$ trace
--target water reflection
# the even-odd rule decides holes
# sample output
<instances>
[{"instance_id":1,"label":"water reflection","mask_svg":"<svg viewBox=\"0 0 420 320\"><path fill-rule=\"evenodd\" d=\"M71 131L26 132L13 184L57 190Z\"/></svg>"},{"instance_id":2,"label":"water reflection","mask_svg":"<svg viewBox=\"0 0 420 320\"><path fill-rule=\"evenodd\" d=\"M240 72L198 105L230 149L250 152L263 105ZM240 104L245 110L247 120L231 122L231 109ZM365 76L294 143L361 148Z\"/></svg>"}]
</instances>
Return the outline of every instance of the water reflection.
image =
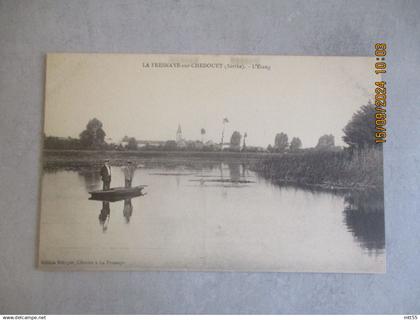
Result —
<instances>
[{"instance_id":1,"label":"water reflection","mask_svg":"<svg viewBox=\"0 0 420 320\"><path fill-rule=\"evenodd\" d=\"M107 232L108 226L110 220L111 212L110 205L110 201L102 201L102 206L100 210L100 213L98 217L100 226L101 226L103 232ZM133 197L128 197L130 198L120 199L117 201L123 201L123 215L127 224L129 223L133 213L133 209L132 198L135 198ZM95 199L91 199L89 200L93 200ZM115 199L114 201L111 202L115 202ZM146 194L141 194L144 195Z\"/></svg>"},{"instance_id":2,"label":"water reflection","mask_svg":"<svg viewBox=\"0 0 420 320\"><path fill-rule=\"evenodd\" d=\"M213 212L228 212L230 208L239 208L248 201L254 203L262 203L264 207L264 214L269 215L272 211L272 216L266 220L273 221L281 218L281 224L295 223L299 229L303 224L298 220L293 220L296 213L301 211L305 213L305 221L312 219L311 223L325 226L325 230L334 230L338 225L357 248L367 254L381 255L385 250L384 211L383 196L383 190L358 191L354 190L328 190L300 185L276 182L265 178L248 169L249 164L238 161L213 161L192 159L183 161L153 162L142 162L143 170L137 170L135 179L156 187L150 194L154 198L152 211L157 209L160 199L166 199L171 202L170 211L182 212L186 204L176 199L181 199L180 195L186 194L194 200L201 201L200 195L209 199L206 205L213 208ZM98 167L93 166L89 168L79 168L73 175L79 177L83 198L86 194L82 185L88 191L101 189L101 180ZM111 213L110 199L101 199L98 207L94 207L94 220L99 215L98 219L103 233L108 230ZM117 214L123 216L123 223L130 224L133 214L137 214L133 205L132 197L113 200L121 202ZM115 170L115 184L124 186L125 176L124 171ZM250 211L247 215L241 216L238 221L242 221L253 215ZM318 216L311 211L317 206L321 208ZM63 188L74 185L63 179ZM55 174L61 171L52 169L46 172ZM331 231L322 231L323 234L315 235L319 237ZM305 233L309 238L313 229ZM246 211L251 205L241 208ZM338 203L333 208L330 203ZM66 169L65 171L75 171L75 169ZM288 212L283 217L281 212ZM179 204L178 210L173 209ZM132 221L131 227L137 222ZM174 184L169 183L170 179ZM338 221L333 220L334 216ZM332 212L331 216L327 215Z\"/></svg>"},{"instance_id":3,"label":"water reflection","mask_svg":"<svg viewBox=\"0 0 420 320\"><path fill-rule=\"evenodd\" d=\"M303 190L315 195L324 193L343 197L344 207L343 213L344 217L343 222L346 228L352 235L357 243L364 249L368 250L369 253L374 252L380 254L384 252L385 246L384 202L383 189L357 190L329 189L285 182L281 182L265 181L269 184L273 183L280 189L292 189L296 191Z\"/></svg>"},{"instance_id":4,"label":"water reflection","mask_svg":"<svg viewBox=\"0 0 420 320\"><path fill-rule=\"evenodd\" d=\"M102 208L100 211L99 219L99 223L102 228L102 231L105 233L108 227L108 223L110 218L110 203L107 201L103 201L102 204Z\"/></svg>"},{"instance_id":5,"label":"water reflection","mask_svg":"<svg viewBox=\"0 0 420 320\"><path fill-rule=\"evenodd\" d=\"M354 191L347 194L344 196L345 208L343 212L345 216L345 223L347 228L362 247L370 251L380 251L384 250L385 246L384 207L383 190L372 190L368 192L364 191Z\"/></svg>"},{"instance_id":6,"label":"water reflection","mask_svg":"<svg viewBox=\"0 0 420 320\"><path fill-rule=\"evenodd\" d=\"M129 223L130 221L131 215L132 217L133 208L131 200L131 198L124 200L124 205L123 214L126 220L126 223Z\"/></svg>"},{"instance_id":7,"label":"water reflection","mask_svg":"<svg viewBox=\"0 0 420 320\"><path fill-rule=\"evenodd\" d=\"M77 171L78 175L82 178L85 187L87 191L93 191L97 189L101 188L101 178L99 169L95 167L91 167L93 168L81 168L81 169Z\"/></svg>"},{"instance_id":8,"label":"water reflection","mask_svg":"<svg viewBox=\"0 0 420 320\"><path fill-rule=\"evenodd\" d=\"M241 179L240 164L238 163L228 163L229 172L230 176L231 182L237 182Z\"/></svg>"}]
</instances>

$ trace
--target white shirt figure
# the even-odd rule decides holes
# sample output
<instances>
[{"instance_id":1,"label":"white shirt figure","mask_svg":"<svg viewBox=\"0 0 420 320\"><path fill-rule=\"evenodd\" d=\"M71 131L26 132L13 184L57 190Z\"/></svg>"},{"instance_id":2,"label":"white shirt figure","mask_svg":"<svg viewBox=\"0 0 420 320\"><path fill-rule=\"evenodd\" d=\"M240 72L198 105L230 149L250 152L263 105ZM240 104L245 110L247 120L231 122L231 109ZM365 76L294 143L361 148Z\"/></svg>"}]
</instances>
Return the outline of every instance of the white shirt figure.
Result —
<instances>
[{"instance_id":1,"label":"white shirt figure","mask_svg":"<svg viewBox=\"0 0 420 320\"><path fill-rule=\"evenodd\" d=\"M124 172L125 180L125 187L131 187L131 185L135 170L136 170L136 166L132 164L129 163L128 165L122 168L123 174Z\"/></svg>"}]
</instances>

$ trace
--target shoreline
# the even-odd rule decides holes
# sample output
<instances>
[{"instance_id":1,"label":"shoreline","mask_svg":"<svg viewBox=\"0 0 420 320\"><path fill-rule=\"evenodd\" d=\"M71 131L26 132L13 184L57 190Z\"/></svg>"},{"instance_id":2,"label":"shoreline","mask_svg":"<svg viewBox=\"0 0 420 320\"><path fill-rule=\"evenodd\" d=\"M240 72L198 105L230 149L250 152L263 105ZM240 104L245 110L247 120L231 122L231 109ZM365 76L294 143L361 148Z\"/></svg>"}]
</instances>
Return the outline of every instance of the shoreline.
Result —
<instances>
[{"instance_id":1,"label":"shoreline","mask_svg":"<svg viewBox=\"0 0 420 320\"><path fill-rule=\"evenodd\" d=\"M203 151L181 150L90 150L82 149L84 150L72 149L43 149L44 154L67 154L69 155L79 153L79 154L102 155L110 154L133 155L140 155L144 156L153 155L159 155L163 156L172 155L183 155L190 156L207 155L243 157L249 157L253 158L268 157L279 156L283 155L278 153L260 152L253 152L231 151Z\"/></svg>"},{"instance_id":2,"label":"shoreline","mask_svg":"<svg viewBox=\"0 0 420 320\"><path fill-rule=\"evenodd\" d=\"M274 154L255 152L209 151L210 152L200 151L148 151L144 150L136 151L93 150L61 150L43 149L43 167L50 167L67 165L76 166L85 166L95 164L99 164L106 159L110 160L111 164L119 165L128 160L136 161L140 160L145 161L159 161L161 160L172 161L181 160L186 161L189 159L197 159L205 161L239 161L247 164L251 163L255 163L262 160L274 158L279 155Z\"/></svg>"},{"instance_id":3,"label":"shoreline","mask_svg":"<svg viewBox=\"0 0 420 320\"><path fill-rule=\"evenodd\" d=\"M377 186L369 185L347 185L332 183L309 183L301 182L294 180L290 180L270 178L273 183L281 186L290 187L294 187L303 189L325 191L341 193L345 193L351 191L376 191L381 189ZM266 177L263 174L263 178L270 179L269 177Z\"/></svg>"}]
</instances>

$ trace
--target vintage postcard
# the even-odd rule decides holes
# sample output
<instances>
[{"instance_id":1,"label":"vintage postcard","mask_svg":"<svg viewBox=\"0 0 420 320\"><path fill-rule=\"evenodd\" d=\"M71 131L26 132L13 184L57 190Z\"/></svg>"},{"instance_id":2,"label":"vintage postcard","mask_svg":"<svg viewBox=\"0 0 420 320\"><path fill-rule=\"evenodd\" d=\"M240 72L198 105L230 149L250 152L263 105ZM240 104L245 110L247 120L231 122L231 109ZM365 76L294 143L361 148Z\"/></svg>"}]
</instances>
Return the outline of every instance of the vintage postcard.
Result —
<instances>
[{"instance_id":1,"label":"vintage postcard","mask_svg":"<svg viewBox=\"0 0 420 320\"><path fill-rule=\"evenodd\" d=\"M294 56L84 54L83 54L47 54L43 164L39 243L39 268L43 270L140 270L302 272L342 272L385 273L385 250L382 145L375 142L375 89L382 80L374 71L375 57L316 57Z\"/></svg>"}]
</instances>

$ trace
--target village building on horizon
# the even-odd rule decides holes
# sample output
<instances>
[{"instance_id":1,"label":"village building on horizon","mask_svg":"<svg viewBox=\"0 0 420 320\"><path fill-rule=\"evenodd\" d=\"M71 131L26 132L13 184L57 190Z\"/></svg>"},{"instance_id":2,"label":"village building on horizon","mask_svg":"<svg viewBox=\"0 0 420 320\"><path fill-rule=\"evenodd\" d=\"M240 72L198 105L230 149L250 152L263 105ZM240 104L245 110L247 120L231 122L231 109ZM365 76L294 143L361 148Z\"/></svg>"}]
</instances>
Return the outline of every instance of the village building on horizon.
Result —
<instances>
[{"instance_id":1,"label":"village building on horizon","mask_svg":"<svg viewBox=\"0 0 420 320\"><path fill-rule=\"evenodd\" d=\"M202 129L202 140L188 140L183 137L182 128L180 123L178 125L174 140L150 140L140 139L128 137L127 135L123 137L119 143L123 148L128 148L131 139L135 139L137 149L138 148L142 148L153 147L157 148L162 147L172 147L178 149L194 149L196 150L209 149L217 151L218 150L223 150L235 148L230 142L223 142L217 143L212 140L205 140L205 131L206 130ZM251 148L258 149L258 151L264 151L264 148L260 147L248 147ZM240 145L236 149L240 150Z\"/></svg>"}]
</instances>

